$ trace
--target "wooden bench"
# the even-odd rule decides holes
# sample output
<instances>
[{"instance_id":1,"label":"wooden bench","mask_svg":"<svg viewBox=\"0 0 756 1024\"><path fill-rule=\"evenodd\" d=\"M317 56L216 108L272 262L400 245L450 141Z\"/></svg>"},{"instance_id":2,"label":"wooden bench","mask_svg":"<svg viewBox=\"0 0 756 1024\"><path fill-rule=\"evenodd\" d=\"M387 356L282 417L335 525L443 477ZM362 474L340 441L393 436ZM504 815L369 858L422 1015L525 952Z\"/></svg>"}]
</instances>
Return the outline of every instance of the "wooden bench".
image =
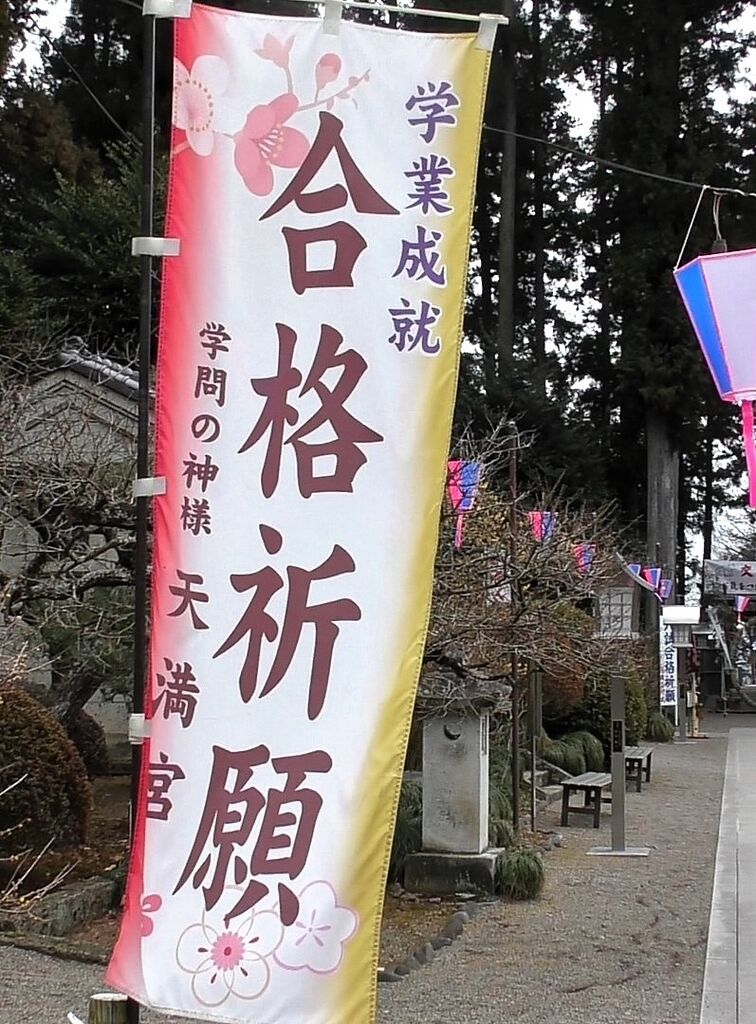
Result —
<instances>
[{"instance_id":1,"label":"wooden bench","mask_svg":"<svg viewBox=\"0 0 756 1024\"><path fill-rule=\"evenodd\" d=\"M650 782L651 778L651 759L654 748L637 746L625 748L626 778L635 782L637 792L641 793L643 781Z\"/></svg>"},{"instance_id":2,"label":"wooden bench","mask_svg":"<svg viewBox=\"0 0 756 1024\"><path fill-rule=\"evenodd\" d=\"M611 788L611 775L607 773L589 772L561 782L563 789L561 822L563 826L568 825L569 813L593 814L593 828L600 828L600 816L603 791ZM570 804L570 796L575 792L584 794L584 806L577 806Z\"/></svg>"}]
</instances>

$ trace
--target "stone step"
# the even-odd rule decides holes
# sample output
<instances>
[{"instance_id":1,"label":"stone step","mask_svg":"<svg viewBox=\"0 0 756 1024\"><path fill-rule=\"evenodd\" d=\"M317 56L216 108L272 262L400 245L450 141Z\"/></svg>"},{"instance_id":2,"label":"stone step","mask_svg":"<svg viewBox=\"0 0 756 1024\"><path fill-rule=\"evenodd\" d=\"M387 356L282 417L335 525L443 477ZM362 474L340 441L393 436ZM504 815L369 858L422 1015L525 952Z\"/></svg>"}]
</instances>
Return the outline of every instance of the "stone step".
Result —
<instances>
[{"instance_id":1,"label":"stone step","mask_svg":"<svg viewBox=\"0 0 756 1024\"><path fill-rule=\"evenodd\" d=\"M548 785L543 787L537 787L537 794L539 802L547 806L560 800L562 795L562 785Z\"/></svg>"},{"instance_id":2,"label":"stone step","mask_svg":"<svg viewBox=\"0 0 756 1024\"><path fill-rule=\"evenodd\" d=\"M545 770L537 770L535 776L536 788L541 789L547 786L549 781L549 773ZM528 770L523 773L524 784L529 785L531 778L531 774Z\"/></svg>"}]
</instances>

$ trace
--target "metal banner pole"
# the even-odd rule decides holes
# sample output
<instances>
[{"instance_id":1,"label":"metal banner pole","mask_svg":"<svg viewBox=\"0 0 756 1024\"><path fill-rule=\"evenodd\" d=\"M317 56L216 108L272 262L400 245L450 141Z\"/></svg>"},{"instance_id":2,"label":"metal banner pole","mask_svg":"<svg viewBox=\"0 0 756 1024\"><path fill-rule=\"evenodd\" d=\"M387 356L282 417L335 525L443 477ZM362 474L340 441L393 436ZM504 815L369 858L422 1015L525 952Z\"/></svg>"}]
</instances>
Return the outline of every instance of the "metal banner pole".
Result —
<instances>
[{"instance_id":1,"label":"metal banner pole","mask_svg":"<svg viewBox=\"0 0 756 1024\"><path fill-rule=\"evenodd\" d=\"M531 664L529 668L528 681L528 713L530 748L530 806L531 832L536 833L537 817L536 781L537 767L537 749L538 735L537 712L537 687L536 672Z\"/></svg>"},{"instance_id":2,"label":"metal banner pole","mask_svg":"<svg viewBox=\"0 0 756 1024\"><path fill-rule=\"evenodd\" d=\"M155 15L143 14L142 141L142 175L140 232L143 237L152 237L154 215L155 117ZM135 497L136 517L135 581L133 675L133 715L144 715L144 706L147 630L148 540L149 496L143 494ZM149 478L150 376L152 321L152 256L144 252L140 257L138 434L137 441L137 481ZM137 803L142 756L141 742L133 742L132 749L131 807L131 839ZM136 1001L128 999L127 1010L129 1024L139 1024L140 1008Z\"/></svg>"},{"instance_id":3,"label":"metal banner pole","mask_svg":"<svg viewBox=\"0 0 756 1024\"><path fill-rule=\"evenodd\" d=\"M687 714L686 691L687 657L686 650L678 647L677 654L678 682L678 727L679 739L683 741L687 740Z\"/></svg>"},{"instance_id":4,"label":"metal banner pole","mask_svg":"<svg viewBox=\"0 0 756 1024\"><path fill-rule=\"evenodd\" d=\"M611 797L611 847L593 847L588 851L589 855L623 857L631 858L648 856L651 850L647 847L627 847L625 834L626 814L625 799L626 791L625 746L625 680L621 675L613 674L611 678L611 774L612 778ZM595 798L600 800L600 791Z\"/></svg>"},{"instance_id":5,"label":"metal banner pole","mask_svg":"<svg viewBox=\"0 0 756 1024\"><path fill-rule=\"evenodd\" d=\"M512 722L511 730L512 822L513 829L516 834L520 827L520 743L519 724L520 698L518 676L518 655L514 649L510 657ZM515 621L518 608L518 583L514 576L514 570L517 553L517 512L516 508L517 494L517 456L519 444L519 436L515 425L511 423L509 476L510 500L509 531L509 572L511 580L511 592L510 605L512 620Z\"/></svg>"},{"instance_id":6,"label":"metal banner pole","mask_svg":"<svg viewBox=\"0 0 756 1024\"><path fill-rule=\"evenodd\" d=\"M611 699L612 738L611 761L612 789L611 820L612 851L616 853L625 852L625 798L626 794L625 779L625 693L624 680L621 676L613 675L611 679Z\"/></svg>"}]
</instances>

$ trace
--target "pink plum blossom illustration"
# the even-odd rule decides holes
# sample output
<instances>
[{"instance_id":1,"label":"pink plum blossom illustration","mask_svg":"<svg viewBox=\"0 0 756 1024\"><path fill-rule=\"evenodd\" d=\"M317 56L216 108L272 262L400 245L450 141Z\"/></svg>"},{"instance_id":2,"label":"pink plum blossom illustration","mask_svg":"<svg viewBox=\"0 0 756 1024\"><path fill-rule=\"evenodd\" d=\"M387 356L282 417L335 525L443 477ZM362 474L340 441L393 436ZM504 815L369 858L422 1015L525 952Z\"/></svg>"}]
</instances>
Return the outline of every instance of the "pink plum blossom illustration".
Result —
<instances>
[{"instance_id":1,"label":"pink plum blossom illustration","mask_svg":"<svg viewBox=\"0 0 756 1024\"><path fill-rule=\"evenodd\" d=\"M271 970L268 961L278 948L283 938L283 927L276 913L271 910L252 910L228 927L223 924L223 912L217 904L213 912L213 917L203 910L201 922L190 925L180 936L176 951L176 961L180 969L191 976L191 990L198 1003L206 1007L218 1007L232 996L244 1000L258 999L269 986ZM235 894L235 900L242 891L240 887L230 887L223 893Z\"/></svg>"},{"instance_id":2,"label":"pink plum blossom illustration","mask_svg":"<svg viewBox=\"0 0 756 1024\"><path fill-rule=\"evenodd\" d=\"M262 47L255 50L254 52L263 59L271 61L279 67L283 69L288 69L289 65L289 57L294 40L294 36L289 37L284 43L268 32L264 38Z\"/></svg>"},{"instance_id":3,"label":"pink plum blossom illustration","mask_svg":"<svg viewBox=\"0 0 756 1024\"><path fill-rule=\"evenodd\" d=\"M369 80L369 71L341 82L342 60L337 54L328 51L318 59L314 67L315 91L311 102L302 102L294 83L291 61L295 35L282 40L268 32L254 54L281 70L285 79L285 91L277 97L249 108L249 100L236 90L227 64L218 56L207 54L196 57L190 72L180 60L174 59L174 90L173 125L186 133L186 141L180 143L171 151L174 157L188 149L201 156L212 154L217 136L226 136L234 142L234 164L248 190L256 196L268 196L274 189L276 168L296 169L302 164L310 147L309 139L299 130L288 123L294 116L317 109L332 110L339 101L349 100L356 107L353 91Z\"/></svg>"},{"instance_id":4,"label":"pink plum blossom illustration","mask_svg":"<svg viewBox=\"0 0 756 1024\"><path fill-rule=\"evenodd\" d=\"M250 111L243 129L235 137L235 165L250 192L260 196L268 195L273 190L274 178L272 167L296 168L302 163L309 149L309 141L300 131L285 125L299 107L297 98L291 93L285 93L268 104L257 106Z\"/></svg>"},{"instance_id":5,"label":"pink plum blossom illustration","mask_svg":"<svg viewBox=\"0 0 756 1024\"><path fill-rule=\"evenodd\" d=\"M146 915L155 913L162 907L162 898L157 894L149 894L141 899L140 932L143 937L151 935L154 929L154 922Z\"/></svg>"},{"instance_id":6,"label":"pink plum blossom illustration","mask_svg":"<svg viewBox=\"0 0 756 1024\"><path fill-rule=\"evenodd\" d=\"M315 69L316 88L318 95L326 85L336 80L341 70L342 63L337 54L329 53L321 57L318 62Z\"/></svg>"},{"instance_id":7,"label":"pink plum blossom illustration","mask_svg":"<svg viewBox=\"0 0 756 1024\"><path fill-rule=\"evenodd\" d=\"M212 152L216 134L229 134L239 129L240 119L221 100L229 85L230 77L227 65L219 56L203 55L196 59L190 72L178 59L174 59L173 123L178 128L185 131L187 144L198 155L207 156Z\"/></svg>"},{"instance_id":8,"label":"pink plum blossom illustration","mask_svg":"<svg viewBox=\"0 0 756 1024\"><path fill-rule=\"evenodd\" d=\"M350 908L339 905L335 891L327 881L316 881L305 887L299 896L299 911L296 921L286 929L283 940L275 954L275 960L281 966L289 970L307 969L316 974L326 974L335 973L341 965L345 945L357 931L358 917Z\"/></svg>"}]
</instances>

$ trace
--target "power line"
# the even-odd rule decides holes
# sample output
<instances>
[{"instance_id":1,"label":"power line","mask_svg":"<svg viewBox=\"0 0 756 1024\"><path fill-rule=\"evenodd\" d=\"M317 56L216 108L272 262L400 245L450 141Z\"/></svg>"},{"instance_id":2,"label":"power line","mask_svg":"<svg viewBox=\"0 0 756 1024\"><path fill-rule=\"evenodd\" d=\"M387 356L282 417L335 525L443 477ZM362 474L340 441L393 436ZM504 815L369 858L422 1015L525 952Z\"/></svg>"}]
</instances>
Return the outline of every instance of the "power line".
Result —
<instances>
[{"instance_id":1,"label":"power line","mask_svg":"<svg viewBox=\"0 0 756 1024\"><path fill-rule=\"evenodd\" d=\"M614 170L678 186L700 190L710 190L716 195L732 194L750 198L756 198L756 193L733 187L715 186L661 174L603 158L585 152L550 140L500 128L484 123L482 128L496 134L511 136L524 141L554 149L572 156L584 162L590 162ZM70 62L49 32L37 22L35 26L39 34L48 42L98 107L120 133L126 138L132 138L131 134L122 126L86 82L74 65ZM121 4L141 10L140 6L133 0L118 0Z\"/></svg>"},{"instance_id":2,"label":"power line","mask_svg":"<svg viewBox=\"0 0 756 1024\"><path fill-rule=\"evenodd\" d=\"M574 156L583 161L590 162L616 170L680 186L701 190L710 190L717 195L734 194L745 197L756 198L756 193L746 191L732 187L719 187L644 170L621 163L596 156L577 149L542 138L532 136L517 132L499 128L484 123L484 129L499 134L511 136L533 143L546 146Z\"/></svg>"},{"instance_id":3,"label":"power line","mask_svg":"<svg viewBox=\"0 0 756 1024\"><path fill-rule=\"evenodd\" d=\"M37 22L35 22L35 27L38 33L53 49L63 61L74 76L102 112L120 133L127 139L134 138L120 123L85 81L75 66L70 62L49 31ZM124 3L130 0L123 0Z\"/></svg>"}]
</instances>

